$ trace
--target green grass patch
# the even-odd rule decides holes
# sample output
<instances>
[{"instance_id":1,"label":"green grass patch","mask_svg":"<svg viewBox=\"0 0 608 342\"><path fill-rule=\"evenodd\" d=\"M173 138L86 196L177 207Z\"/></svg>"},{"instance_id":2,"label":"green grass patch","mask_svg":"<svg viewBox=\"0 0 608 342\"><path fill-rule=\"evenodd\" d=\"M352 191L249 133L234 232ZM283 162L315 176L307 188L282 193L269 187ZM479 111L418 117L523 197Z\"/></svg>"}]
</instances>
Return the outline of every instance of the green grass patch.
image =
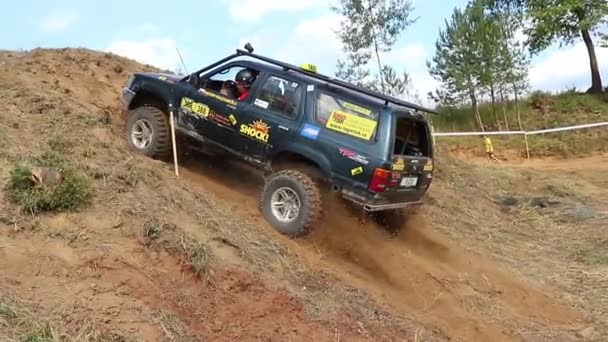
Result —
<instances>
[{"instance_id":1,"label":"green grass patch","mask_svg":"<svg viewBox=\"0 0 608 342\"><path fill-rule=\"evenodd\" d=\"M538 91L532 93L526 98L520 99L519 104L523 128L525 130L533 130L559 127L578 124L604 121L608 120L608 94L592 95L571 90L558 94L554 94ZM440 116L432 116L433 123L437 131L442 132L479 130L475 121L472 108L468 106L453 108L443 108ZM479 105L480 116L485 125L487 130L498 130L497 120L500 123L502 130L506 130L505 117L508 122L510 130L518 130L517 115L517 108L514 100L505 102L504 110L506 115L503 115L503 109L501 104L497 103L495 112L491 103L484 102Z\"/></svg>"},{"instance_id":2,"label":"green grass patch","mask_svg":"<svg viewBox=\"0 0 608 342\"><path fill-rule=\"evenodd\" d=\"M9 180L5 188L8 199L27 212L34 214L45 211L66 211L76 209L86 204L90 198L92 193L91 183L85 174L69 163L63 156L66 151L66 146L56 141L51 140L48 149L39 155L30 157L16 162L10 171ZM63 176L63 181L52 187L43 186L38 188L32 178L32 170L38 167L46 167L59 170Z\"/></svg>"},{"instance_id":3,"label":"green grass patch","mask_svg":"<svg viewBox=\"0 0 608 342\"><path fill-rule=\"evenodd\" d=\"M36 329L28 333L20 338L19 342L55 342L60 340L56 335L56 332L49 326L51 325L47 325Z\"/></svg>"}]
</instances>

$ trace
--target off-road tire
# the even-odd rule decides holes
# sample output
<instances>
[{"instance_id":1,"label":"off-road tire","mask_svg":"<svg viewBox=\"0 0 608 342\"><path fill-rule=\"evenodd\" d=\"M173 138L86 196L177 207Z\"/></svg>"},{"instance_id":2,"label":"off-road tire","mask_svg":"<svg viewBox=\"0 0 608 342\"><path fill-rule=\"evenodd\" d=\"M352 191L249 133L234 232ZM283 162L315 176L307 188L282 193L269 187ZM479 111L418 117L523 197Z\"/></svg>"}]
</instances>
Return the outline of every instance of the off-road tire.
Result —
<instances>
[{"instance_id":1,"label":"off-road tire","mask_svg":"<svg viewBox=\"0 0 608 342\"><path fill-rule=\"evenodd\" d=\"M131 111L127 120L126 127L126 136L129 147L134 150L153 159L166 159L170 156L171 152L170 124L166 114L161 110L155 107L149 106L142 106ZM134 143L131 135L134 124L141 119L145 119L151 124L153 131L151 141L147 147L143 148L138 148Z\"/></svg>"},{"instance_id":2,"label":"off-road tire","mask_svg":"<svg viewBox=\"0 0 608 342\"><path fill-rule=\"evenodd\" d=\"M266 180L259 198L259 209L270 224L276 229L283 234L292 237L300 237L308 233L313 227L319 223L323 213L321 193L317 184L311 177L299 171L293 170L283 170L269 176ZM283 187L287 187L293 190L298 196L300 200L300 209L298 214L293 221L286 223L279 221L272 212L271 200L274 192Z\"/></svg>"}]
</instances>

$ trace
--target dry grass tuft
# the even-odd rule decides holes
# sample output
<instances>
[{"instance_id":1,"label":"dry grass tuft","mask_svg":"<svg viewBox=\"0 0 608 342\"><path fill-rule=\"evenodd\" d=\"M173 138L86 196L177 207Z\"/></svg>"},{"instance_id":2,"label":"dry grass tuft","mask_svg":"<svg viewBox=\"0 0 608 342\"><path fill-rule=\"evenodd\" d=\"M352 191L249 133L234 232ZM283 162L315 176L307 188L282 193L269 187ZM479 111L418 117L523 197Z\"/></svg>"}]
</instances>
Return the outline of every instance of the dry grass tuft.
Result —
<instances>
[{"instance_id":1,"label":"dry grass tuft","mask_svg":"<svg viewBox=\"0 0 608 342\"><path fill-rule=\"evenodd\" d=\"M608 254L602 216L602 197L608 196L608 192L575 176L509 167L508 165L476 165L442 156L442 164L438 168L438 181L430 191L431 203L426 209L438 228L455 241L463 241L462 245L477 252L494 257L510 268L511 272L521 275L545 288L549 288L554 298L560 298L578 310L582 310L600 332L608 335L608 298L606 294Z\"/></svg>"},{"instance_id":2,"label":"dry grass tuft","mask_svg":"<svg viewBox=\"0 0 608 342\"><path fill-rule=\"evenodd\" d=\"M161 330L168 341L173 342L192 342L197 341L191 337L184 323L181 322L176 316L171 313L163 313L159 319L159 323Z\"/></svg>"},{"instance_id":3,"label":"dry grass tuft","mask_svg":"<svg viewBox=\"0 0 608 342\"><path fill-rule=\"evenodd\" d=\"M97 324L84 320L79 316L71 321L78 324L64 325L62 320L66 317L47 317L43 319L30 309L27 308L32 305L13 296L4 295L0 294L0 341L7 342L126 342L135 341L130 337L122 332L102 331L97 328Z\"/></svg>"}]
</instances>

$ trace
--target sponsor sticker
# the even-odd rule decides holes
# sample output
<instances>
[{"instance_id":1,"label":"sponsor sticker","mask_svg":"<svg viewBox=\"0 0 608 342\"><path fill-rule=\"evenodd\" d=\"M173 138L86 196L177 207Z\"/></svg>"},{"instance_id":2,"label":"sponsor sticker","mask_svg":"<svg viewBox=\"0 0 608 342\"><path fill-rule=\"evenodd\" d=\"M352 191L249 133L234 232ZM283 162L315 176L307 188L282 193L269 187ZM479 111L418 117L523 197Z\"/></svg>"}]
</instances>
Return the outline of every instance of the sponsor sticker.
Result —
<instances>
[{"instance_id":1,"label":"sponsor sticker","mask_svg":"<svg viewBox=\"0 0 608 342\"><path fill-rule=\"evenodd\" d=\"M361 174L365 171L364 170L362 166L360 166L353 169L351 169L351 174L352 176L356 176Z\"/></svg>"},{"instance_id":2,"label":"sponsor sticker","mask_svg":"<svg viewBox=\"0 0 608 342\"><path fill-rule=\"evenodd\" d=\"M181 103L181 108L190 112L195 113L203 117L208 117L210 110L210 108L206 105L197 102L187 97L183 97Z\"/></svg>"},{"instance_id":3,"label":"sponsor sticker","mask_svg":"<svg viewBox=\"0 0 608 342\"><path fill-rule=\"evenodd\" d=\"M242 124L240 127L240 133L250 138L260 141L267 144L270 136L270 126L260 119L253 122L249 124Z\"/></svg>"},{"instance_id":4,"label":"sponsor sticker","mask_svg":"<svg viewBox=\"0 0 608 342\"><path fill-rule=\"evenodd\" d=\"M266 109L268 109L269 105L269 103L265 101L258 99L256 99L254 103L257 106Z\"/></svg>"},{"instance_id":5,"label":"sponsor sticker","mask_svg":"<svg viewBox=\"0 0 608 342\"><path fill-rule=\"evenodd\" d=\"M372 113L372 111L366 108L347 102L344 102L343 104L344 108L346 108L358 113L368 116Z\"/></svg>"},{"instance_id":6,"label":"sponsor sticker","mask_svg":"<svg viewBox=\"0 0 608 342\"><path fill-rule=\"evenodd\" d=\"M314 85L308 85L307 88L307 92L311 92L314 91L315 87Z\"/></svg>"},{"instance_id":7,"label":"sponsor sticker","mask_svg":"<svg viewBox=\"0 0 608 342\"><path fill-rule=\"evenodd\" d=\"M339 147L339 151L342 156L362 164L366 165L370 164L366 157L351 150L341 147L340 149Z\"/></svg>"},{"instance_id":8,"label":"sponsor sticker","mask_svg":"<svg viewBox=\"0 0 608 342\"><path fill-rule=\"evenodd\" d=\"M228 118L229 118L230 122L233 126L237 124L238 122L236 118L233 114L230 114Z\"/></svg>"},{"instance_id":9,"label":"sponsor sticker","mask_svg":"<svg viewBox=\"0 0 608 342\"><path fill-rule=\"evenodd\" d=\"M393 170L391 171L404 171L405 169L405 163L403 158L398 158L392 165L391 169Z\"/></svg>"},{"instance_id":10,"label":"sponsor sticker","mask_svg":"<svg viewBox=\"0 0 608 342\"><path fill-rule=\"evenodd\" d=\"M433 171L434 168L433 163L433 162L429 160L425 165L423 169L424 172L429 172Z\"/></svg>"},{"instance_id":11,"label":"sponsor sticker","mask_svg":"<svg viewBox=\"0 0 608 342\"><path fill-rule=\"evenodd\" d=\"M307 124L306 123L300 133L302 136L312 140L316 140L318 136L320 129L319 127L313 125Z\"/></svg>"},{"instance_id":12,"label":"sponsor sticker","mask_svg":"<svg viewBox=\"0 0 608 342\"><path fill-rule=\"evenodd\" d=\"M340 111L333 111L326 124L326 128L365 140L370 140L377 124L375 120L364 118L348 113Z\"/></svg>"},{"instance_id":13,"label":"sponsor sticker","mask_svg":"<svg viewBox=\"0 0 608 342\"><path fill-rule=\"evenodd\" d=\"M235 106L237 105L237 101L230 99L220 95L218 95L214 93L209 91L204 90L200 92L207 97L210 97L225 103Z\"/></svg>"}]
</instances>

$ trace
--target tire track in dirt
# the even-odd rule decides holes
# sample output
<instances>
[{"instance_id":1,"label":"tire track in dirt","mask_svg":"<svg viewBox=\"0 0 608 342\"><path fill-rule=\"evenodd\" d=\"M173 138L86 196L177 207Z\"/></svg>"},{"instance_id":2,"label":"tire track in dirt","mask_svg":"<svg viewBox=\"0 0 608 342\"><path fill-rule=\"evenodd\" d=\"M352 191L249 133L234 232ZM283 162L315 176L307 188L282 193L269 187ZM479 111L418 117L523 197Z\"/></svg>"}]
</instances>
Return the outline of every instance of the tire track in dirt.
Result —
<instances>
[{"instance_id":1,"label":"tire track in dirt","mask_svg":"<svg viewBox=\"0 0 608 342\"><path fill-rule=\"evenodd\" d=\"M429 221L421 215L415 215L400 227L398 235L394 237L359 211L330 194L325 194L325 220L307 237L297 240L288 239L275 232L266 222L257 210L257 193L263 181L253 170L245 166L215 158L183 161L182 174L198 190L212 193L227 202L236 211L251 218L255 223L266 227L278 239L317 268L335 276L349 285L366 290L374 300L392 309L394 314L414 319L430 329L437 329L451 338L470 340L519 340L521 326L533 331L540 327L559 327L565 329L580 319L578 314L559 304L540 290L535 289L501 271L498 265L480 256L467 253L461 247L452 245L434 229Z\"/></svg>"}]
</instances>

